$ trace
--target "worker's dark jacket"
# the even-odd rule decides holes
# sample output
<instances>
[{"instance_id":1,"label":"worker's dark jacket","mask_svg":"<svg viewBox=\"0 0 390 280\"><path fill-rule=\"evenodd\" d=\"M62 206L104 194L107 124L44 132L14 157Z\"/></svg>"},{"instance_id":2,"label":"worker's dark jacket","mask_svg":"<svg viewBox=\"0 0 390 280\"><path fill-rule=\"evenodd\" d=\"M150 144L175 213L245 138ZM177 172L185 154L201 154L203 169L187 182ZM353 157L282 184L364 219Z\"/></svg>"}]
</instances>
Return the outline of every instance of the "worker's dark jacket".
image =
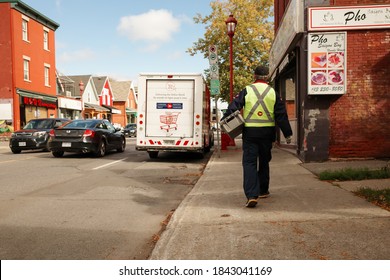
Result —
<instances>
[{"instance_id":1,"label":"worker's dark jacket","mask_svg":"<svg viewBox=\"0 0 390 280\"><path fill-rule=\"evenodd\" d=\"M274 111L275 123L282 131L284 136L287 137L292 135L292 130L288 118L285 105L278 94L276 94L276 101L274 107ZM270 126L266 127L244 127L243 132L243 137L254 137L266 139L273 141L277 140L276 139L276 133L275 126ZM228 116L234 112L243 108L245 104L245 97L247 93L246 87L237 95L229 105L227 110L224 115L222 119ZM258 80L254 83L266 83L266 81Z\"/></svg>"}]
</instances>

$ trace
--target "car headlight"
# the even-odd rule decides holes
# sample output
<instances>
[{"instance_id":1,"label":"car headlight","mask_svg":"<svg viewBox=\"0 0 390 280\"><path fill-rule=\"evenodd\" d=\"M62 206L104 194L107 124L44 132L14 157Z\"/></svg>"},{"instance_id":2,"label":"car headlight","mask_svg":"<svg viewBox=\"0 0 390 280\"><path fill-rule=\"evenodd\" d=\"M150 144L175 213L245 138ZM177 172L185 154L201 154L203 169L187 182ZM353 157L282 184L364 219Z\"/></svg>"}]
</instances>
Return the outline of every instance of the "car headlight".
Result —
<instances>
[{"instance_id":1,"label":"car headlight","mask_svg":"<svg viewBox=\"0 0 390 280\"><path fill-rule=\"evenodd\" d=\"M34 132L33 135L33 136L38 137L43 137L47 134L46 133L45 131L36 131L38 132Z\"/></svg>"}]
</instances>

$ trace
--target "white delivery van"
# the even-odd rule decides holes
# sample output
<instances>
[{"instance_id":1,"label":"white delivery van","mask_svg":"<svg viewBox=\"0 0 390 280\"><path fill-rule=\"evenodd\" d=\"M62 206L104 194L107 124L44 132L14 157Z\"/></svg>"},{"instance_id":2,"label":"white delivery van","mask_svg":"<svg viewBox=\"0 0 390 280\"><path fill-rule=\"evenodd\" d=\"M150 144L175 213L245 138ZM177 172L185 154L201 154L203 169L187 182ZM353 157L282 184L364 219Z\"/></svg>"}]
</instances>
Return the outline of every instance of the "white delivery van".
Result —
<instances>
[{"instance_id":1,"label":"white delivery van","mask_svg":"<svg viewBox=\"0 0 390 280\"><path fill-rule=\"evenodd\" d=\"M197 152L202 155L210 150L213 145L214 139L210 123L210 92L201 74L155 74L140 73L138 83L138 103L137 126L137 139L136 150L149 152L150 158L157 158L159 151Z\"/></svg>"}]
</instances>

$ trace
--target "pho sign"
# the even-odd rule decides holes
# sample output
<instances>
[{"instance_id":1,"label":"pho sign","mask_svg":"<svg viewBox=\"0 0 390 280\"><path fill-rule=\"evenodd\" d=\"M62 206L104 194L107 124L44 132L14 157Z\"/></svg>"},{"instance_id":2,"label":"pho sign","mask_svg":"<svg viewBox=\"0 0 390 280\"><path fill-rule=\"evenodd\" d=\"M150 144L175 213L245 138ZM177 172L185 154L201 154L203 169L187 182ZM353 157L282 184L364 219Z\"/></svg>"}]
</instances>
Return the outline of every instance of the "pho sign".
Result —
<instances>
[{"instance_id":1,"label":"pho sign","mask_svg":"<svg viewBox=\"0 0 390 280\"><path fill-rule=\"evenodd\" d=\"M308 9L308 31L336 30L359 29L369 29L390 28L390 5L374 5L370 6L357 6L335 7L317 7Z\"/></svg>"}]
</instances>

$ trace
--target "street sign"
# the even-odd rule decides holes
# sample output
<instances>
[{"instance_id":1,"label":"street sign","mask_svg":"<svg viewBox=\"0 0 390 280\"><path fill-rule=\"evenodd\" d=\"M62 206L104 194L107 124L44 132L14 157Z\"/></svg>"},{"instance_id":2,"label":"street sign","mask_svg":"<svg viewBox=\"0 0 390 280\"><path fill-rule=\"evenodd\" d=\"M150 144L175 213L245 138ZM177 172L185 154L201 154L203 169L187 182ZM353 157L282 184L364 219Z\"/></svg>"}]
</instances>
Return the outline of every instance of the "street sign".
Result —
<instances>
[{"instance_id":1,"label":"street sign","mask_svg":"<svg viewBox=\"0 0 390 280\"><path fill-rule=\"evenodd\" d=\"M217 79L211 79L210 82L210 92L212 96L219 95L220 93L220 81Z\"/></svg>"},{"instance_id":2,"label":"street sign","mask_svg":"<svg viewBox=\"0 0 390 280\"><path fill-rule=\"evenodd\" d=\"M219 69L218 64L217 47L214 45L210 45L209 48L209 54L210 72L210 78L213 79L219 79Z\"/></svg>"},{"instance_id":3,"label":"street sign","mask_svg":"<svg viewBox=\"0 0 390 280\"><path fill-rule=\"evenodd\" d=\"M210 68L210 77L211 79L215 79L215 80L219 79L219 70L218 65L211 65Z\"/></svg>"},{"instance_id":4,"label":"street sign","mask_svg":"<svg viewBox=\"0 0 390 280\"><path fill-rule=\"evenodd\" d=\"M212 79L210 82L211 89L212 88L219 88L220 86L220 81L218 80Z\"/></svg>"},{"instance_id":5,"label":"street sign","mask_svg":"<svg viewBox=\"0 0 390 280\"><path fill-rule=\"evenodd\" d=\"M217 61L217 55L214 53L210 53L209 58L210 62L214 62Z\"/></svg>"}]
</instances>

